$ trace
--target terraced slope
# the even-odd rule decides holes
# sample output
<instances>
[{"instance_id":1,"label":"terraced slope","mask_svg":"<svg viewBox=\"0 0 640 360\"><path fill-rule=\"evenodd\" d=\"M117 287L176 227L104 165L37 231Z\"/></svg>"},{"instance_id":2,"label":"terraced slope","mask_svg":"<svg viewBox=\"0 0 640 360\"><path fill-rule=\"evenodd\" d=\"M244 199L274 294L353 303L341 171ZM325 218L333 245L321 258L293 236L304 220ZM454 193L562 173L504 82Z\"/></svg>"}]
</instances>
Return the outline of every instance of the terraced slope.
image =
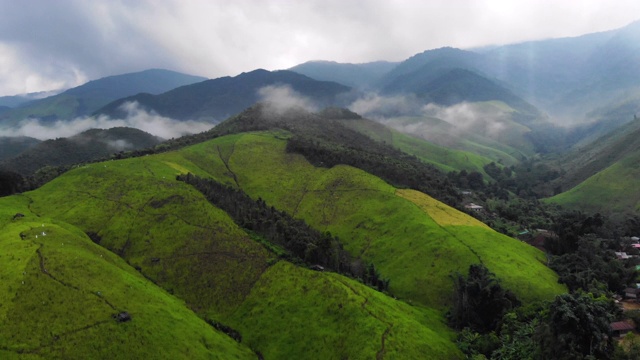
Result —
<instances>
[{"instance_id":1,"label":"terraced slope","mask_svg":"<svg viewBox=\"0 0 640 360\"><path fill-rule=\"evenodd\" d=\"M557 282L557 276L543 264L547 263L543 253L525 244L495 232L477 223L438 223L433 217L447 213L454 218L462 218L466 216L421 194L418 200L409 200L397 194L397 190L378 178L352 167L339 165L330 169L313 167L302 156L285 152L286 141L281 133L262 132L228 136L193 146L181 151L184 157L204 170L219 181L239 187L253 197L260 197L268 203L304 219L313 226L323 231L329 231L343 240L346 249L355 255L374 263L383 276L391 279L391 292L409 301L441 309L447 308L452 287L449 275L453 272L464 272L470 264L482 262L524 301L546 299L565 290ZM435 216L424 211L425 207L433 209Z\"/></svg>"},{"instance_id":2,"label":"terraced slope","mask_svg":"<svg viewBox=\"0 0 640 360\"><path fill-rule=\"evenodd\" d=\"M77 359L96 358L108 359L155 358L160 354L166 359L255 359L253 352L212 327L185 307L181 301L147 280L119 257L92 242L82 231L68 224L51 218L41 217L30 211L31 200L24 195L0 199L0 359Z\"/></svg>"},{"instance_id":3,"label":"terraced slope","mask_svg":"<svg viewBox=\"0 0 640 360\"><path fill-rule=\"evenodd\" d=\"M8 213L23 211L50 218L70 229L101 255L107 254L149 287L157 288L145 279L151 280L185 302L182 311L193 310L202 318L219 322L239 331L243 338L242 343L269 359L292 358L341 358L360 359L397 357L411 359L424 352L443 359L462 358L453 341L454 333L445 327L442 312L410 306L337 274L309 271L279 260L235 225L225 213L209 204L204 197L189 186L174 179L176 174L190 172L202 175L219 173L229 181L234 182L223 162L205 161L201 167L188 160L194 152L186 151L89 165L70 171L39 189L19 197L6 197L5 201L22 202L23 206L7 202ZM233 145L234 137L227 137L201 145L217 159L232 153L223 144L218 152L219 143ZM105 352L95 332L77 342L87 343ZM135 270L88 239L84 231L96 242L124 258ZM140 316L135 305L121 306L134 316L128 324L134 324ZM167 350L167 358L179 358L184 349ZM166 337L171 337L160 325L148 325ZM98 291L107 296L103 286L96 285L87 291ZM185 355L191 358L209 358L191 351ZM31 327L35 319L24 319L25 328ZM185 331L185 335L200 341L199 335ZM59 262L66 265L68 260L61 256ZM130 296L131 289L126 292L117 296ZM83 271L81 267L74 267L74 272ZM46 359L56 355L43 354ZM68 317L73 310L62 314Z\"/></svg>"}]
</instances>

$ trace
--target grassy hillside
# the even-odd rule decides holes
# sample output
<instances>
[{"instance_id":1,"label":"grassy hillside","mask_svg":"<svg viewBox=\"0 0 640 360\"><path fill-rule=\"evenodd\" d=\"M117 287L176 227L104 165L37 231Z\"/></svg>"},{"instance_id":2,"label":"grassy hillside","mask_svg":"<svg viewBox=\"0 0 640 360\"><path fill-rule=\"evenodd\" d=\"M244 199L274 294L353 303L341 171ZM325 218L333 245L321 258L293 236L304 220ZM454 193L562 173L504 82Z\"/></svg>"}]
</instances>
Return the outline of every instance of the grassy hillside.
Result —
<instances>
[{"instance_id":1,"label":"grassy hillside","mask_svg":"<svg viewBox=\"0 0 640 360\"><path fill-rule=\"evenodd\" d=\"M11 213L22 211L69 223L78 228L65 225L103 255L109 252L90 242L84 232L95 242L125 259L137 272L120 261L136 278L151 280L178 298L203 318L220 322L239 331L243 338L242 343L263 354L266 359L293 358L360 358L383 357L414 358L417 354L427 352L438 358L461 358L452 341L454 334L446 329L441 311L414 308L337 274L314 272L296 267L278 259L231 221L227 214L212 206L193 188L175 180L175 175L189 171L203 176L213 174L233 183L223 162L203 161L197 164L190 160L203 160L201 152L216 159L229 157L236 138L224 137L184 151L124 160L93 164L72 170L35 191L4 200L23 202L25 209L11 203L5 207ZM191 352L191 358L207 358ZM132 305L127 310L137 319ZM77 341L97 342L96 338ZM26 327L34 320L24 320ZM68 263L62 256L59 262Z\"/></svg>"},{"instance_id":2,"label":"grassy hillside","mask_svg":"<svg viewBox=\"0 0 640 360\"><path fill-rule=\"evenodd\" d=\"M419 138L407 135L383 125L369 120L360 119L356 120L348 120L341 122L346 126L356 130L378 141L385 142L409 154L415 155L422 161L433 165L445 172L466 170L469 171L477 171L484 174L483 166L493 161L491 159L468 152L437 145L426 141Z\"/></svg>"},{"instance_id":3,"label":"grassy hillside","mask_svg":"<svg viewBox=\"0 0 640 360\"><path fill-rule=\"evenodd\" d=\"M451 149L463 151L487 158L500 163L510 166L518 163L519 159L531 153L525 152L480 135L459 130L454 126L439 119L428 117L401 117L386 119L384 124L401 132L424 139L435 144Z\"/></svg>"},{"instance_id":4,"label":"grassy hillside","mask_svg":"<svg viewBox=\"0 0 640 360\"><path fill-rule=\"evenodd\" d=\"M247 299L233 316L241 332L251 334L245 338L249 346L260 346L264 358L277 359L291 358L291 348L296 348L300 358L329 359L374 359L391 358L414 359L427 355L432 358L447 359L458 358L457 350L451 347L449 340L453 335L452 331L439 323L441 316L436 312L411 306L375 291L359 283L332 273L320 273L295 267L285 262L279 262L263 275ZM427 328L424 324L429 324L432 328Z\"/></svg>"},{"instance_id":5,"label":"grassy hillside","mask_svg":"<svg viewBox=\"0 0 640 360\"><path fill-rule=\"evenodd\" d=\"M504 283L525 301L544 299L563 291L554 273L545 266L544 254L524 244L495 232L485 227L454 224L440 225L412 201L396 194L396 189L377 178L357 169L346 166L336 166L330 169L313 167L302 156L285 152L286 141L278 138L282 135L263 132L229 136L190 147L182 151L185 157L207 171L220 182L237 185L254 198L261 197L268 203L304 219L317 229L329 231L342 239L347 250L375 264L384 277L391 279L391 291L405 300L442 309L447 307L452 285L448 275L455 271L464 272L471 263L484 262ZM457 213L453 208L447 208L446 212ZM439 207L445 208L443 204L433 201Z\"/></svg>"},{"instance_id":6,"label":"grassy hillside","mask_svg":"<svg viewBox=\"0 0 640 360\"><path fill-rule=\"evenodd\" d=\"M116 255L95 244L80 230L66 223L40 216L30 211L31 200L26 196L0 198L0 314L0 357L4 359L75 359L98 358L106 359L157 358L159 354L166 359L242 359L256 358L252 351L211 327L184 306L183 302L151 283ZM129 321L119 321L113 317L126 312L130 317Z\"/></svg>"},{"instance_id":7,"label":"grassy hillside","mask_svg":"<svg viewBox=\"0 0 640 360\"><path fill-rule=\"evenodd\" d=\"M548 199L547 201L560 204L566 207L594 213L613 214L617 216L626 215L638 215L640 211L640 194L636 191L638 182L640 178L640 152L630 156L628 156L590 177L570 190Z\"/></svg>"}]
</instances>

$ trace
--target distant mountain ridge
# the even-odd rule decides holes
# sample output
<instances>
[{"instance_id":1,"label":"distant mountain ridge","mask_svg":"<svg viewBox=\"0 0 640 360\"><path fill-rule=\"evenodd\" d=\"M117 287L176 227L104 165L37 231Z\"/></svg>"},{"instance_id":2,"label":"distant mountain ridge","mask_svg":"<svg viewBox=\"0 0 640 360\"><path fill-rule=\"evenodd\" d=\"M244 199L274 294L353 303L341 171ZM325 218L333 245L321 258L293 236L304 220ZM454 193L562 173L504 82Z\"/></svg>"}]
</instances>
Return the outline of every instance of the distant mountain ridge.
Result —
<instances>
[{"instance_id":1,"label":"distant mountain ridge","mask_svg":"<svg viewBox=\"0 0 640 360\"><path fill-rule=\"evenodd\" d=\"M31 146L15 156L0 162L0 169L11 171L27 176L46 166L57 166L72 165L104 158L114 153L151 147L160 143L162 139L137 129L122 127L106 129L91 129L68 138L61 138L43 141Z\"/></svg>"},{"instance_id":2,"label":"distant mountain ridge","mask_svg":"<svg viewBox=\"0 0 640 360\"><path fill-rule=\"evenodd\" d=\"M184 74L172 71L160 69L151 69L144 71L112 76L90 81L82 85L53 96L27 102L0 114L0 127L8 127L16 124L23 119L32 118L37 118L44 121L69 120L79 116L89 115L99 108L116 99L140 93L161 93L185 85L205 80L206 78Z\"/></svg>"},{"instance_id":3,"label":"distant mountain ridge","mask_svg":"<svg viewBox=\"0 0 640 360\"><path fill-rule=\"evenodd\" d=\"M179 120L198 120L216 123L240 112L260 100L259 90L269 86L287 86L298 94L313 101L315 105L322 107L330 105L337 105L345 101L340 98L350 92L351 88L334 82L318 81L297 73L284 70L271 72L263 69L259 69L232 77L223 77L177 88L159 95L141 94L117 100L98 110L95 114L102 114L117 118L125 117L126 113L120 108L124 103L134 102L146 110L155 112L160 115Z\"/></svg>"}]
</instances>

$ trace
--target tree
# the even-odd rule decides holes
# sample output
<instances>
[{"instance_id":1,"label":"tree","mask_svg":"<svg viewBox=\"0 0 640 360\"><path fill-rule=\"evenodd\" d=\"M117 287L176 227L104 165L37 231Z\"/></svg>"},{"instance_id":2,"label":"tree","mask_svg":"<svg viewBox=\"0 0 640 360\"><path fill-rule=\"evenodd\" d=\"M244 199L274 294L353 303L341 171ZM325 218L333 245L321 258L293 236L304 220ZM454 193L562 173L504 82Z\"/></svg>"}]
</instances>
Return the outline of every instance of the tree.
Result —
<instances>
[{"instance_id":1,"label":"tree","mask_svg":"<svg viewBox=\"0 0 640 360\"><path fill-rule=\"evenodd\" d=\"M613 354L613 342L610 333L610 324L617 310L613 301L603 296L595 298L592 294L578 293L558 295L550 306L546 317L537 334L542 358L547 359L611 359Z\"/></svg>"},{"instance_id":2,"label":"tree","mask_svg":"<svg viewBox=\"0 0 640 360\"><path fill-rule=\"evenodd\" d=\"M495 329L503 315L509 310L520 304L514 294L503 288L493 274L483 264L474 264L469 267L469 273L467 279L458 273L454 278L454 293L453 306L449 315L451 326L457 329L468 327L480 333L486 333Z\"/></svg>"}]
</instances>

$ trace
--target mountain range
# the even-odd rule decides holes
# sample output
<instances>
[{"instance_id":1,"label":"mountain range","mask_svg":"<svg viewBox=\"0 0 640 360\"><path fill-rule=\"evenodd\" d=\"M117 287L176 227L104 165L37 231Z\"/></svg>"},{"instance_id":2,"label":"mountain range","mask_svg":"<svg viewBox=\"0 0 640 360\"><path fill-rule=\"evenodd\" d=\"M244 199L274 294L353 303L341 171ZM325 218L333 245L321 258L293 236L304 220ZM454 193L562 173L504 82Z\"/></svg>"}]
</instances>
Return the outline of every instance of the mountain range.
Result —
<instances>
[{"instance_id":1,"label":"mountain range","mask_svg":"<svg viewBox=\"0 0 640 360\"><path fill-rule=\"evenodd\" d=\"M95 80L52 96L20 103L13 108L7 109L0 114L0 123L2 127L10 127L25 119L35 118L45 122L52 122L58 120L71 120L77 117L89 115L101 107L114 100L143 92L154 94L161 93L185 85L206 80L202 77L193 76L161 69L151 69L140 72L111 76Z\"/></svg>"},{"instance_id":2,"label":"mountain range","mask_svg":"<svg viewBox=\"0 0 640 360\"><path fill-rule=\"evenodd\" d=\"M450 48L428 50L400 62L356 64L316 61L277 71L258 70L211 80L159 69L98 79L43 99L9 98L0 115L2 132L19 127L21 120L38 118L45 126L70 121L79 116L88 121L126 119L132 106L150 116L185 125L196 121L212 126L209 130L167 140L128 126L88 130L67 138L0 137L0 319L0 359L86 358L283 359L414 359L419 358L454 359L505 354L519 344L532 347L543 336L559 342L548 307L577 286L598 294L582 296L601 302L636 279L635 263L616 261L615 250L635 251L627 242L640 213L637 179L640 175L640 93L637 89L640 22L621 29L578 37L466 50ZM464 329L453 321L459 308L469 310L488 297L491 304L468 321ZM494 316L491 332L471 327L489 312ZM565 304L554 310L572 314L589 306ZM492 278L485 284L473 283L474 268ZM594 277L599 271L612 275L613 280ZM609 335L611 318L600 321ZM538 241L535 248L520 239ZM565 326L575 335L576 325Z\"/></svg>"}]
</instances>

